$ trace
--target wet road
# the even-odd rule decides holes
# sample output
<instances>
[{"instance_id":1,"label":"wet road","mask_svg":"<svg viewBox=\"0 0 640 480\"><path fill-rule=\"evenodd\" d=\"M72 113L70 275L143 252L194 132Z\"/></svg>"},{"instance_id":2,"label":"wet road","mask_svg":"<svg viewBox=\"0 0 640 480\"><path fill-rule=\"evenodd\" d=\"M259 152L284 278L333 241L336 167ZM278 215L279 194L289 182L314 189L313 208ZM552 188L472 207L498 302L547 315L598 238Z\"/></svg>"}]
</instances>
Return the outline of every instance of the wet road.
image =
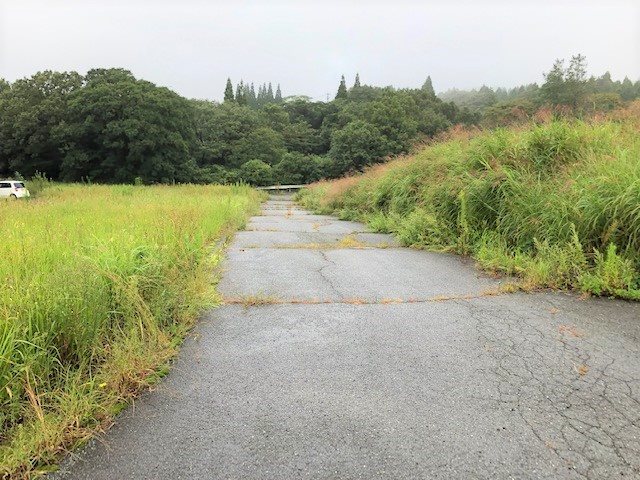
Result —
<instances>
[{"instance_id":1,"label":"wet road","mask_svg":"<svg viewBox=\"0 0 640 480\"><path fill-rule=\"evenodd\" d=\"M185 344L168 378L124 413L108 433L65 461L56 479L196 479L228 478L283 479L308 478L365 479L381 478L566 479L640 478L640 305L554 293L506 294L499 281L483 275L459 257L400 248L390 236L368 233L364 225L306 213L287 200L267 201L262 212L232 242L219 288L228 303L208 313Z\"/></svg>"}]
</instances>

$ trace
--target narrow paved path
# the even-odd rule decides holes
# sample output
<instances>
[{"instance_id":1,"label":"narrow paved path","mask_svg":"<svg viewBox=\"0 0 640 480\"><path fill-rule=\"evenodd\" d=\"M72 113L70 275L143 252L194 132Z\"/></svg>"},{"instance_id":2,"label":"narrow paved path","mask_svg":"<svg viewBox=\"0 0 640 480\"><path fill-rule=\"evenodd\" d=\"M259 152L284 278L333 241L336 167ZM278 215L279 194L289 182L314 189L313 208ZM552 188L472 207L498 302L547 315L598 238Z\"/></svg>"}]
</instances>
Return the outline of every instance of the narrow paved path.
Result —
<instances>
[{"instance_id":1,"label":"narrow paved path","mask_svg":"<svg viewBox=\"0 0 640 480\"><path fill-rule=\"evenodd\" d=\"M232 244L220 288L229 303L208 313L186 344L169 377L120 417L112 430L64 463L60 477L72 479L208 479L225 478L286 479L307 478L372 479L376 478L571 479L640 478L640 305L610 300L583 300L567 294L501 294L498 280L486 277L458 257L400 248L388 236L368 233L364 225L306 213L287 200L271 199Z\"/></svg>"}]
</instances>

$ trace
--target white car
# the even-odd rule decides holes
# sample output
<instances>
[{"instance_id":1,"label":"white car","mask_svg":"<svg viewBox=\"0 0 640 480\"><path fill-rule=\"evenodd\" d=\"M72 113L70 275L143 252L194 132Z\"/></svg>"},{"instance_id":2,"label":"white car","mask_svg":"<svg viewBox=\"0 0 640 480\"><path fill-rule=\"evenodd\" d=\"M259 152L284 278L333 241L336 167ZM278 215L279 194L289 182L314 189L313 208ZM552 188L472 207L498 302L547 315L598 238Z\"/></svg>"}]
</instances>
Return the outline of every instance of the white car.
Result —
<instances>
[{"instance_id":1,"label":"white car","mask_svg":"<svg viewBox=\"0 0 640 480\"><path fill-rule=\"evenodd\" d=\"M10 180L0 180L0 198L15 199L19 198L30 197L30 193L22 181Z\"/></svg>"}]
</instances>

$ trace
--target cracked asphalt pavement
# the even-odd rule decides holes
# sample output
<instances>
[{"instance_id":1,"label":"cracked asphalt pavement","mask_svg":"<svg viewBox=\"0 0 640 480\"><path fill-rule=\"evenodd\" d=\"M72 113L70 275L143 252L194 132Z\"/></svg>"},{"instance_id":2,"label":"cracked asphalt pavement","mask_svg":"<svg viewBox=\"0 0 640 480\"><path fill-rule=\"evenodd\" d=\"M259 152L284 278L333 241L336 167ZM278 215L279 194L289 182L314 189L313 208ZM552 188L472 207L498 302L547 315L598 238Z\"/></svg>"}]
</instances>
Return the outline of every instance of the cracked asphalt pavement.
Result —
<instances>
[{"instance_id":1,"label":"cracked asphalt pavement","mask_svg":"<svg viewBox=\"0 0 640 480\"><path fill-rule=\"evenodd\" d=\"M392 237L368 232L364 225L307 213L285 198L272 198L231 244L219 289L225 297L239 300L208 312L185 344L168 377L118 418L114 428L65 460L54 479L293 479L300 478L363 479L465 478L480 479L577 479L640 478L640 304L603 299L583 299L564 293L500 294L500 280L483 275L467 260L454 256L400 248ZM242 299L262 298L262 306L243 306Z\"/></svg>"}]
</instances>

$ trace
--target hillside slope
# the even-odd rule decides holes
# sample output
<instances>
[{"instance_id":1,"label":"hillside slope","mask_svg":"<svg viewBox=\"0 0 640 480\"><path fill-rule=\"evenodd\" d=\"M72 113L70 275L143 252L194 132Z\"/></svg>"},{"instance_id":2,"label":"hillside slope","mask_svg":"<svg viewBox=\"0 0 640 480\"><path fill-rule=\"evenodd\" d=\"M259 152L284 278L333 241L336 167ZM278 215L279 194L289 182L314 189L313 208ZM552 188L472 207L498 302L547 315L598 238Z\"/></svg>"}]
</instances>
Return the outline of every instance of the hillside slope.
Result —
<instances>
[{"instance_id":1,"label":"hillside slope","mask_svg":"<svg viewBox=\"0 0 640 480\"><path fill-rule=\"evenodd\" d=\"M372 169L361 175L315 184L300 194L299 199L306 207L325 213L338 213L342 218L363 220L376 230L394 233L405 245L472 255L485 270L521 276L523 288L568 288L599 295L607 295L640 300L640 118L640 101L607 117L587 122L565 120L508 130L500 129L473 135L464 133L452 134L448 140L425 147L415 155L398 159Z\"/></svg>"}]
</instances>

